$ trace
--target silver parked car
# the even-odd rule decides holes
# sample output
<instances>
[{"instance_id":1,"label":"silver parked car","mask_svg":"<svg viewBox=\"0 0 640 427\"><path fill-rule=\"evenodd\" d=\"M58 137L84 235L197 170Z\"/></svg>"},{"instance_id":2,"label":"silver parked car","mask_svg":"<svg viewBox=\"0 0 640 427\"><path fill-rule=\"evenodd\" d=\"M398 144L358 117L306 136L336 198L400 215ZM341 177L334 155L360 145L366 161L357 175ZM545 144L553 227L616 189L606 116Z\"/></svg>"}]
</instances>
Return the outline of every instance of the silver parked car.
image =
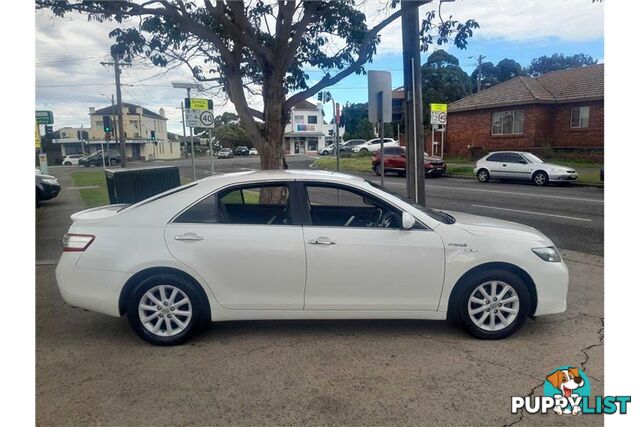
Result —
<instances>
[{"instance_id":1,"label":"silver parked car","mask_svg":"<svg viewBox=\"0 0 640 427\"><path fill-rule=\"evenodd\" d=\"M503 179L509 179L528 180L539 186L543 186L551 182L566 182L575 181L579 176L573 168L544 162L541 158L533 154L527 152L511 151L502 151L500 152L493 152L477 161L474 173L480 182L489 182L490 178Z\"/></svg>"}]
</instances>

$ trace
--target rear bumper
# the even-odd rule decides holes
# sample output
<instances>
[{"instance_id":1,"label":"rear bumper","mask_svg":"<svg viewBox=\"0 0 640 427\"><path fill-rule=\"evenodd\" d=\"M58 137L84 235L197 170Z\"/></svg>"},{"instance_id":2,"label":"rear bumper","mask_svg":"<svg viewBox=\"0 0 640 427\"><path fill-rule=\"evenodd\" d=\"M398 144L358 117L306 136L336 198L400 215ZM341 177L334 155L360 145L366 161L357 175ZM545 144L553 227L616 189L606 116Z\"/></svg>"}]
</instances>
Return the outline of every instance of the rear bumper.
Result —
<instances>
[{"instance_id":1,"label":"rear bumper","mask_svg":"<svg viewBox=\"0 0 640 427\"><path fill-rule=\"evenodd\" d=\"M127 280L131 277L131 273L79 268L75 266L81 254L74 252L63 252L55 271L56 279L59 289L65 302L72 306L98 312L116 317L120 316L118 304L121 291Z\"/></svg>"},{"instance_id":2,"label":"rear bumper","mask_svg":"<svg viewBox=\"0 0 640 427\"><path fill-rule=\"evenodd\" d=\"M446 171L447 171L446 167L436 167L434 168L428 168L430 169L425 168L425 174L428 176L441 176L446 175Z\"/></svg>"}]
</instances>

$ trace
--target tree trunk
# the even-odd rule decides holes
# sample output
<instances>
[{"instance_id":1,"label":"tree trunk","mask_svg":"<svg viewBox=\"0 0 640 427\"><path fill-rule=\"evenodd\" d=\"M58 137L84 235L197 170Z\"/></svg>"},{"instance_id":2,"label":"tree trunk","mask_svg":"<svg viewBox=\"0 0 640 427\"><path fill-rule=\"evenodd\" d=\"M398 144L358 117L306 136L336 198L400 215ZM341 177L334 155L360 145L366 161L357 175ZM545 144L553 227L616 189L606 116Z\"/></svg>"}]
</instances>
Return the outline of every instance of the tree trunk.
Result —
<instances>
[{"instance_id":1,"label":"tree trunk","mask_svg":"<svg viewBox=\"0 0 640 427\"><path fill-rule=\"evenodd\" d=\"M261 161L261 169L265 170L280 169L284 169L284 161L283 144L286 119L287 114L283 113L283 107L285 100L283 82L277 78L272 78L266 80L263 86L264 106L264 131L263 129L264 141L257 148L259 152Z\"/></svg>"}]
</instances>

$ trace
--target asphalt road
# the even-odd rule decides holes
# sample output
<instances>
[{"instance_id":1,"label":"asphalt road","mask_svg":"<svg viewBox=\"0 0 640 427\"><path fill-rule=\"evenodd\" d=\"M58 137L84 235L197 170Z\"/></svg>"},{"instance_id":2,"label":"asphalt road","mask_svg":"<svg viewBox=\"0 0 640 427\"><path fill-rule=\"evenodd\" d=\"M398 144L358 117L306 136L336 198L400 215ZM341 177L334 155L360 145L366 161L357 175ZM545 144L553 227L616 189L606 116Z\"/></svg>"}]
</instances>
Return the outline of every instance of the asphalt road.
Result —
<instances>
[{"instance_id":1,"label":"asphalt road","mask_svg":"<svg viewBox=\"0 0 640 427\"><path fill-rule=\"evenodd\" d=\"M139 339L130 329L125 318L118 319L70 307L63 302L55 282L54 268L61 251L60 241L70 222L69 214L83 208L78 191L71 189L70 168L53 168L52 173L59 177L64 188L58 198L44 203L36 214L36 424L41 425L366 425L603 425L603 416L573 416L510 414L511 396L541 395L545 376L560 365L579 366L591 380L592 396L604 393L603 348L603 258L578 252L562 251L571 274L567 312L528 321L517 335L502 341L475 340L445 322L399 320L226 322L214 324L186 345L168 348L154 347ZM480 187L484 195L473 198L465 188L477 185L473 181L441 179L428 181L431 200L457 205L461 203L491 205L508 200L532 199L531 194L554 196L546 203L557 204L555 197L592 198L587 189L543 189L498 184ZM400 180L388 179L389 186L402 187ZM543 206L529 200L538 211ZM511 194L485 192L493 189Z\"/></svg>"},{"instance_id":2,"label":"asphalt road","mask_svg":"<svg viewBox=\"0 0 640 427\"><path fill-rule=\"evenodd\" d=\"M515 183L493 182L484 184L472 179L450 178L431 178L426 180L426 198L428 207L488 216L529 225L541 231L551 238L559 248L602 256L604 252L604 189L595 187L567 186L552 185L540 188L528 183ZM217 173L259 169L259 161L257 157L236 157L232 159L215 159L214 168ZM406 195L405 179L390 175L385 178L385 186L392 191ZM303 156L286 157L290 169L307 169L316 158ZM157 162L153 164L179 165L181 175L190 178L194 175L190 159ZM198 158L196 162L196 177L201 178L211 174L211 166L209 158ZM381 180L372 173L357 173L377 183ZM132 166L145 166L149 164L132 164Z\"/></svg>"}]
</instances>

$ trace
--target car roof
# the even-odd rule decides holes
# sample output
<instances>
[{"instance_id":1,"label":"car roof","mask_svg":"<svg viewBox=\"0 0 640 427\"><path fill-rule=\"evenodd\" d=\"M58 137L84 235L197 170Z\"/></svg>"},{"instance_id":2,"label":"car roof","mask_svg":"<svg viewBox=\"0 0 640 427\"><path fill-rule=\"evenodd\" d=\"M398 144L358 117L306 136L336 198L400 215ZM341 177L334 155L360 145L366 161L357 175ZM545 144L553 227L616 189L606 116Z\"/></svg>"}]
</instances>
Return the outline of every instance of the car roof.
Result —
<instances>
[{"instance_id":1,"label":"car roof","mask_svg":"<svg viewBox=\"0 0 640 427\"><path fill-rule=\"evenodd\" d=\"M340 181L365 182L364 178L343 173L317 170L249 170L251 171L234 172L230 173L218 174L199 180L208 183L213 183L221 185L226 185L230 183L238 183L259 181L290 180L306 180L329 181Z\"/></svg>"},{"instance_id":2,"label":"car roof","mask_svg":"<svg viewBox=\"0 0 640 427\"><path fill-rule=\"evenodd\" d=\"M529 152L515 151L494 151L487 154L489 155L496 154L507 153L518 154L527 153Z\"/></svg>"}]
</instances>

